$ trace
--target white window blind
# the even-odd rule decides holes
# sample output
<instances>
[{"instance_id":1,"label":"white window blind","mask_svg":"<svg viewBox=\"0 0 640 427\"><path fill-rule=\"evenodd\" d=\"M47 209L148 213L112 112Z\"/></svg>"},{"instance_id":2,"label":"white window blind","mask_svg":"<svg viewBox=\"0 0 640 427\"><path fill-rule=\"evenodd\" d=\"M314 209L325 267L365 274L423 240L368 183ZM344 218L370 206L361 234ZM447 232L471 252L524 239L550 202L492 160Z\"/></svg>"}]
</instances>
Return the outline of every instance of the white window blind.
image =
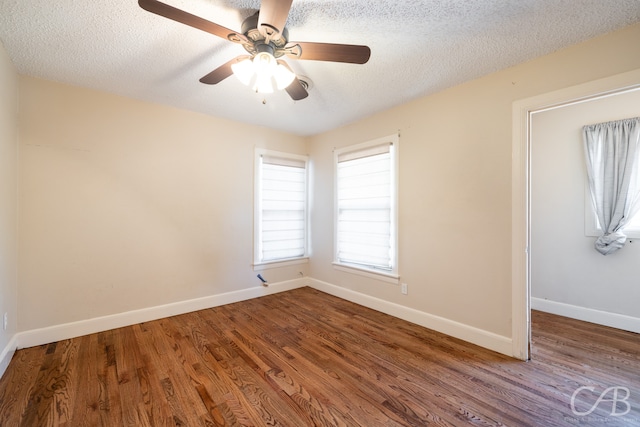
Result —
<instances>
[{"instance_id":1,"label":"white window blind","mask_svg":"<svg viewBox=\"0 0 640 427\"><path fill-rule=\"evenodd\" d=\"M370 146L354 151L340 153L337 157L337 239L336 258L339 263L354 264L369 268L389 271L393 269L392 239L394 202L392 146L389 142L380 145Z\"/></svg>"},{"instance_id":2,"label":"white window blind","mask_svg":"<svg viewBox=\"0 0 640 427\"><path fill-rule=\"evenodd\" d=\"M258 228L258 262L267 262L302 257L306 256L307 216L307 180L306 161L298 158L261 154L259 161L259 206L257 214L259 215Z\"/></svg>"}]
</instances>

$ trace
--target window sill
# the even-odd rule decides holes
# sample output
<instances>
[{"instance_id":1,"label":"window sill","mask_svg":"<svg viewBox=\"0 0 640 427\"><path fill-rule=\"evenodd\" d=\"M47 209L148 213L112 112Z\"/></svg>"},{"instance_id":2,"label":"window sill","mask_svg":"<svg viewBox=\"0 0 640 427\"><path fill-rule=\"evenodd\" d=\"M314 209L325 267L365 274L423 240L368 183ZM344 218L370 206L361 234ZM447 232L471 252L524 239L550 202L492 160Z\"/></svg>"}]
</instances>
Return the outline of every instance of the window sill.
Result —
<instances>
[{"instance_id":1,"label":"window sill","mask_svg":"<svg viewBox=\"0 0 640 427\"><path fill-rule=\"evenodd\" d=\"M397 285L400 280L400 276L396 274L379 271L365 268L348 264L345 264L337 262L333 262L334 269L340 271L358 275L385 282Z\"/></svg>"},{"instance_id":2,"label":"window sill","mask_svg":"<svg viewBox=\"0 0 640 427\"><path fill-rule=\"evenodd\" d=\"M640 239L640 229L636 228L632 228L632 229L621 230L626 235L627 241L634 239ZM603 233L599 230L586 230L585 232L585 236L588 237L599 238L602 234Z\"/></svg>"},{"instance_id":3,"label":"window sill","mask_svg":"<svg viewBox=\"0 0 640 427\"><path fill-rule=\"evenodd\" d=\"M294 265L304 264L308 263L309 257L302 257L304 258L299 258L279 260L266 262L258 262L253 264L253 271L260 271L268 269L284 267Z\"/></svg>"}]
</instances>

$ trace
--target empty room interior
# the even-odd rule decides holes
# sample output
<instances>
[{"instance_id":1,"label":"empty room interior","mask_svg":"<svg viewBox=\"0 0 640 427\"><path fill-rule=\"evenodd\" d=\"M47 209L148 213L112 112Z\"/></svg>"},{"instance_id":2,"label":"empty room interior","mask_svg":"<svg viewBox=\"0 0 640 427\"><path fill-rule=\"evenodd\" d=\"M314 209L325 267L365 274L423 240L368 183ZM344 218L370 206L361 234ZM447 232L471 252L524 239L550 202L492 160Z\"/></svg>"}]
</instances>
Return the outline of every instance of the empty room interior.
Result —
<instances>
[{"instance_id":1,"label":"empty room interior","mask_svg":"<svg viewBox=\"0 0 640 427\"><path fill-rule=\"evenodd\" d=\"M103 2L12 0L0 4L0 426L233 425L421 426L425 425L640 426L640 212L640 164L640 3L636 0L538 0L511 2L248 0L111 0ZM629 153L625 212L600 216L587 142L600 124L625 126Z\"/></svg>"}]
</instances>

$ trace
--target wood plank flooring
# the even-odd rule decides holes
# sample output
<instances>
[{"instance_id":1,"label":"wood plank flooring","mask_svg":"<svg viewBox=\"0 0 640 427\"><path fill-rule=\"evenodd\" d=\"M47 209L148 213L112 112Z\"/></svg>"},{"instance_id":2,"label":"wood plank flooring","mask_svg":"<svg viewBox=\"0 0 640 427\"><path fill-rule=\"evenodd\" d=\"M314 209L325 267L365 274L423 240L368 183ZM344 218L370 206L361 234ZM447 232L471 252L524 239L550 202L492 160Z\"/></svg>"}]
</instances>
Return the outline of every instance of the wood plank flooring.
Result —
<instances>
[{"instance_id":1,"label":"wood plank flooring","mask_svg":"<svg viewBox=\"0 0 640 427\"><path fill-rule=\"evenodd\" d=\"M305 287L284 293L17 351L0 384L0 426L366 426L571 426L640 426L640 335L633 334L534 311L532 361L521 362Z\"/></svg>"}]
</instances>

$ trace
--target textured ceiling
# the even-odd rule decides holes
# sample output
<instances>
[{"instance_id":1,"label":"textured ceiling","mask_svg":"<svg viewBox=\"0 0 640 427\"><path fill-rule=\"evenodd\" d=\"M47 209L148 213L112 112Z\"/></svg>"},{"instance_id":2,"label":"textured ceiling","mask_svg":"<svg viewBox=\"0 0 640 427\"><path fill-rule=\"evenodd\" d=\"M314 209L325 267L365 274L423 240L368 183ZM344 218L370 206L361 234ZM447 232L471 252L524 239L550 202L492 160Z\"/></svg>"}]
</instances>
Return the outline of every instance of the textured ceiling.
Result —
<instances>
[{"instance_id":1,"label":"textured ceiling","mask_svg":"<svg viewBox=\"0 0 640 427\"><path fill-rule=\"evenodd\" d=\"M0 38L19 73L191 110L304 135L316 134L405 102L554 51L564 47L640 21L640 0L294 0L287 23L289 40L369 45L372 52L370 61L365 65L287 60L296 73L310 78L313 84L308 98L294 103L284 91L259 96L232 76L217 85L204 85L197 80L218 66L245 52L240 45L142 10L135 0L54 0L0 0ZM234 30L240 31L242 20L259 9L260 0L165 0L169 4Z\"/></svg>"}]
</instances>

